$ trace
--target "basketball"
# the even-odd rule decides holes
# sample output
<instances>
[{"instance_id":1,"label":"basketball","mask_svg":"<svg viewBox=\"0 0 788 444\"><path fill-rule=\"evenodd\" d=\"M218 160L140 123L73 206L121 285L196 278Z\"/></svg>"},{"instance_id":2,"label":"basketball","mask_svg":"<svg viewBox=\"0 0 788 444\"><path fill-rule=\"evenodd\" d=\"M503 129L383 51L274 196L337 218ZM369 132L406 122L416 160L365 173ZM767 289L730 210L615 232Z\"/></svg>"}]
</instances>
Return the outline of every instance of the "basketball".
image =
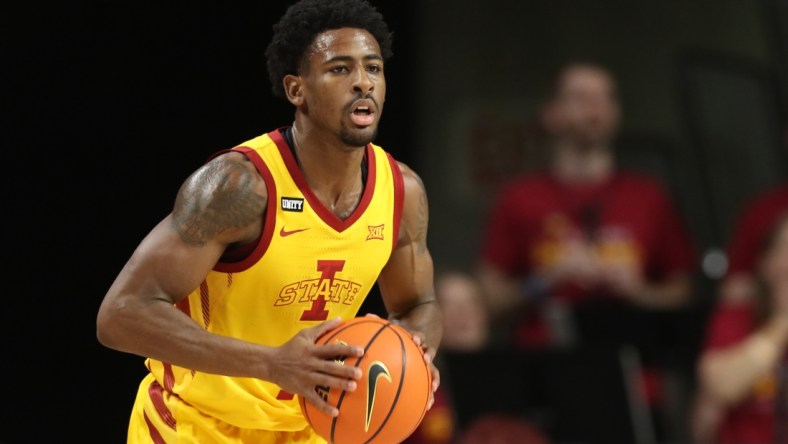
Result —
<instances>
[{"instance_id":1,"label":"basketball","mask_svg":"<svg viewBox=\"0 0 788 444\"><path fill-rule=\"evenodd\" d=\"M334 418L319 410L303 398L299 397L302 412L308 422L320 436L331 444L379 443L383 444L400 443L412 434L425 416L431 392L431 371L424 359L422 350L413 342L412 335L402 327L382 318L370 317L359 317L345 321L316 340L317 344L343 343L361 346L366 352L361 358L352 357L346 360L342 357L336 359L345 365L359 367L362 371L362 376L353 392L319 386L314 389L330 404L338 408L339 414Z\"/></svg>"}]
</instances>

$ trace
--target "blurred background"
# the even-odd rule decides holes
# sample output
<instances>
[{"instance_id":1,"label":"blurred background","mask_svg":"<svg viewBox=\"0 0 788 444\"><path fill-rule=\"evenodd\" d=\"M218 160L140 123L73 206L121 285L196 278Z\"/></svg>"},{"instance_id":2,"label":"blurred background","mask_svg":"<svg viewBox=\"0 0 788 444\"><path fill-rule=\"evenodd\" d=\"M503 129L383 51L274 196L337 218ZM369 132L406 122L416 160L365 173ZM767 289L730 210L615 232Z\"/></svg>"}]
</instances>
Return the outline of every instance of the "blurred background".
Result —
<instances>
[{"instance_id":1,"label":"blurred background","mask_svg":"<svg viewBox=\"0 0 788 444\"><path fill-rule=\"evenodd\" d=\"M394 57L386 66L388 96L377 142L420 173L429 192L431 209L429 247L439 268L472 270L478 260L483 226L494 196L506 180L544 165L544 148L538 141L538 112L556 65L571 58L592 59L609 68L617 78L622 117L615 153L617 164L649 173L666 186L698 250L693 301L673 325L683 339L674 359L680 374L669 413L658 425L632 402L633 391L619 378L599 394L605 376L622 371L622 354L594 368L582 354L544 359L524 353L491 351L482 358L465 353L447 354L447 383L486 390L454 389L453 426L457 431L493 409L530 418L557 442L569 435L573 442L691 443L688 413L695 387L694 366L705 323L727 266L725 250L743 206L755 196L788 179L788 145L784 137L788 83L788 0L655 1L516 0L374 1L394 32ZM0 23L3 64L3 200L5 204L6 289L2 306L4 387L0 443L51 442L67 438L85 442L124 442L129 409L144 368L142 359L103 349L95 339L95 316L102 297L138 242L170 209L179 184L211 154L293 121L290 105L272 97L263 55L274 24L289 1L183 2L32 2L3 6ZM577 436L560 431L552 406L529 403L529 368L556 375L553 401L577 407L574 416L590 416L595 404L621 404L621 417L609 416L604 427L616 434ZM584 374L566 371L590 366Z\"/></svg>"}]
</instances>

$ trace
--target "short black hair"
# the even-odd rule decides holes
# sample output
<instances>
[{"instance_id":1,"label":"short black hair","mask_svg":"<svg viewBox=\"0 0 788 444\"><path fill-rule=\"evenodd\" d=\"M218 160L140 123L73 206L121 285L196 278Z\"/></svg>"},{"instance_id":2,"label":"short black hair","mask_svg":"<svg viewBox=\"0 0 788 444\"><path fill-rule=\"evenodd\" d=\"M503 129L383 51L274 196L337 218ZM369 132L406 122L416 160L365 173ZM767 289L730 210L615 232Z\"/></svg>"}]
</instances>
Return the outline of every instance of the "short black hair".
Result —
<instances>
[{"instance_id":1,"label":"short black hair","mask_svg":"<svg viewBox=\"0 0 788 444\"><path fill-rule=\"evenodd\" d=\"M377 41L381 49L381 54L385 61L393 55L391 47L393 36L379 11L365 0L301 0L289 7L283 16L273 27L273 37L265 52L269 77L274 95L280 97L285 97L282 80L285 75L298 74L308 49L318 34L330 30L348 27L363 29L370 33Z\"/></svg>"}]
</instances>

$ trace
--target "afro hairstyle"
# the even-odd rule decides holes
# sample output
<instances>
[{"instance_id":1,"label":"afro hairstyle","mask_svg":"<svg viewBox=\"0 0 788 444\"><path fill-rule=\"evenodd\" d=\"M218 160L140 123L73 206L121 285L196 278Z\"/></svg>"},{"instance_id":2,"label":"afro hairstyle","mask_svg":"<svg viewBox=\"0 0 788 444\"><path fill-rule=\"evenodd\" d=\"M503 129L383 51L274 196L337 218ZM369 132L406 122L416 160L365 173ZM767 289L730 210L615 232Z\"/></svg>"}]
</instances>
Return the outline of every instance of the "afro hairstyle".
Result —
<instances>
[{"instance_id":1,"label":"afro hairstyle","mask_svg":"<svg viewBox=\"0 0 788 444\"><path fill-rule=\"evenodd\" d=\"M284 99L285 93L282 80L288 74L297 75L309 48L313 43L317 35L323 32L346 27L364 29L376 39L381 49L381 54L384 60L392 57L392 35L380 12L365 0L301 0L289 7L281 18L273 27L273 37L265 52L268 72L273 94Z\"/></svg>"}]
</instances>

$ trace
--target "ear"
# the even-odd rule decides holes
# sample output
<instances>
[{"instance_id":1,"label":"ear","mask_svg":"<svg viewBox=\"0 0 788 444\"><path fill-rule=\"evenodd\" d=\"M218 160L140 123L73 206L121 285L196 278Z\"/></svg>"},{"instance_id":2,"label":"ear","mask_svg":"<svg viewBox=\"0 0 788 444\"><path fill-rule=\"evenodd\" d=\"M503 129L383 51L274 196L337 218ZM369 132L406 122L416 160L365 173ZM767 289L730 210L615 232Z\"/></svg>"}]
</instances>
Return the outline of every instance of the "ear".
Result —
<instances>
[{"instance_id":1,"label":"ear","mask_svg":"<svg viewBox=\"0 0 788 444\"><path fill-rule=\"evenodd\" d=\"M297 107L303 104L304 100L303 95L303 79L299 76L288 74L283 79L284 90L288 100L292 104Z\"/></svg>"}]
</instances>

